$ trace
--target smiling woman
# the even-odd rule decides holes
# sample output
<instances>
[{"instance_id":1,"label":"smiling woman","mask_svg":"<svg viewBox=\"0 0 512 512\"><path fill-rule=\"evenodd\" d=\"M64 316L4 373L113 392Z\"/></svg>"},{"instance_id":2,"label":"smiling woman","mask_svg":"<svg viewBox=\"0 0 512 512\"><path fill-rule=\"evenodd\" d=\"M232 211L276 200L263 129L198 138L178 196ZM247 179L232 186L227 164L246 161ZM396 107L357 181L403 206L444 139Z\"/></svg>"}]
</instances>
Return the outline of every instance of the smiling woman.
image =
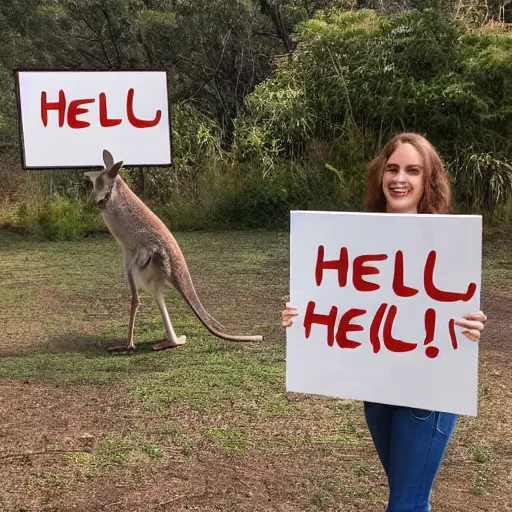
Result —
<instances>
[{"instance_id":1,"label":"smiling woman","mask_svg":"<svg viewBox=\"0 0 512 512\"><path fill-rule=\"evenodd\" d=\"M388 479L389 497L387 512L429 512L432 487L458 417L451 413L417 409L401 406L364 402L365 418L379 458ZM432 145L421 135L413 133L403 133L390 140L367 168L367 210L371 212L403 214L450 214L451 195L449 181L441 159ZM451 320L452 324L463 327L462 334L472 341L478 341L486 319L482 312L467 315L461 320ZM282 325L289 328L298 311L288 302L282 314ZM435 252L426 265L433 272ZM474 294L475 288L469 287L467 293ZM437 353L431 351L428 357L435 358Z\"/></svg>"}]
</instances>

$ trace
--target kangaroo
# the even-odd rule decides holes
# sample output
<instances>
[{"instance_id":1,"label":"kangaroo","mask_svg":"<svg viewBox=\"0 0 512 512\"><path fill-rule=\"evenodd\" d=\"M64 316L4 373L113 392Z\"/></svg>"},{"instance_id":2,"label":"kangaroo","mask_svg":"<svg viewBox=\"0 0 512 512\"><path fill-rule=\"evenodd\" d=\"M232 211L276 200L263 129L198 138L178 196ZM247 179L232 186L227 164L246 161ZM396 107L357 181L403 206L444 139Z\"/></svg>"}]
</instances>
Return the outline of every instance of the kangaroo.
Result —
<instances>
[{"instance_id":1,"label":"kangaroo","mask_svg":"<svg viewBox=\"0 0 512 512\"><path fill-rule=\"evenodd\" d=\"M111 347L110 351L136 350L133 337L136 314L140 304L139 289L145 290L151 294L159 309L165 328L166 340L152 345L153 351L182 346L186 341L186 336L177 337L172 325L165 303L164 296L166 286L173 285L185 300L202 323L214 336L225 340L239 342L262 341L262 335L248 336L239 336L226 333L224 327L206 311L199 299L194 286L183 254L176 240L165 225L143 202L130 188L119 174L123 161L115 162L109 151L103 150L103 159L105 166L103 170L86 172L85 176L89 177L93 183L94 202L99 209L107 227L123 250L123 269L131 291L131 307L127 345Z\"/></svg>"}]
</instances>

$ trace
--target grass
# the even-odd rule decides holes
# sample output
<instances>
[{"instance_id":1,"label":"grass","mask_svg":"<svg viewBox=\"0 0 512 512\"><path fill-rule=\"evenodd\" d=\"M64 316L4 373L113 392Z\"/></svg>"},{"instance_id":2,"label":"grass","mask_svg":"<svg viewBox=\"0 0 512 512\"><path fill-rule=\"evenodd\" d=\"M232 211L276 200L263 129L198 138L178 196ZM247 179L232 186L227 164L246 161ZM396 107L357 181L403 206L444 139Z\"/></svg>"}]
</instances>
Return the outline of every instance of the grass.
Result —
<instances>
[{"instance_id":1,"label":"grass","mask_svg":"<svg viewBox=\"0 0 512 512\"><path fill-rule=\"evenodd\" d=\"M264 343L235 344L215 339L202 326L175 291L169 291L167 302L176 333L187 335L188 344L178 349L153 353L150 343L163 337L163 328L157 308L144 294L135 329L135 353L111 356L106 348L126 342L130 297L121 266L121 252L109 236L94 235L78 242L51 242L0 231L0 409L5 424L0 428L3 444L3 488L0 492L0 510L8 512L51 510L116 511L163 510L276 510L288 503L290 510L383 511L386 498L385 477L375 455L359 402L285 393L285 344L278 318L288 286L288 234L275 232L183 233L176 235L187 259L199 295L206 308L232 332L265 335ZM512 428L508 415L498 414L507 405L506 340L506 318L500 312L512 299L512 270L509 238L501 232L487 237L484 246L484 279L483 308L492 319L482 356L479 418L461 418L433 497L437 510L445 512L458 508L486 510L488 495L505 510L508 492L501 483L507 474L510 454L503 443Z\"/></svg>"},{"instance_id":2,"label":"grass","mask_svg":"<svg viewBox=\"0 0 512 512\"><path fill-rule=\"evenodd\" d=\"M328 510L333 504L333 497L328 492L324 491L318 491L313 494L312 500L312 504L320 510Z\"/></svg>"}]
</instances>

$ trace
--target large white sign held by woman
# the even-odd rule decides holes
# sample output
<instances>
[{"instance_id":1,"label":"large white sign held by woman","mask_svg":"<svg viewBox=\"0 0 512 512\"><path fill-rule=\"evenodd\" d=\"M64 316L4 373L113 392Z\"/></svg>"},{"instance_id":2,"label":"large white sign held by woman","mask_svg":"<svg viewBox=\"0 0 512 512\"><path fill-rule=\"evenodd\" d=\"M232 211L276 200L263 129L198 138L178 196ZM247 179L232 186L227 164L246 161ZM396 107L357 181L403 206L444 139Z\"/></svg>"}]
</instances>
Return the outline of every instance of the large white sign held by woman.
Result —
<instances>
[{"instance_id":1,"label":"large white sign held by woman","mask_svg":"<svg viewBox=\"0 0 512 512\"><path fill-rule=\"evenodd\" d=\"M65 168L98 166L102 164L102 152L105 147L128 166L145 165L169 165L171 161L171 142L166 71L28 71L17 71L17 88L19 123L23 149L23 168Z\"/></svg>"},{"instance_id":2,"label":"large white sign held by woman","mask_svg":"<svg viewBox=\"0 0 512 512\"><path fill-rule=\"evenodd\" d=\"M481 280L481 216L383 214L316 212L291 212L290 268L290 303L298 309L299 315L287 332L286 386L288 391L301 392L472 415L477 415L478 344L468 340L454 323L454 319L479 311Z\"/></svg>"}]
</instances>

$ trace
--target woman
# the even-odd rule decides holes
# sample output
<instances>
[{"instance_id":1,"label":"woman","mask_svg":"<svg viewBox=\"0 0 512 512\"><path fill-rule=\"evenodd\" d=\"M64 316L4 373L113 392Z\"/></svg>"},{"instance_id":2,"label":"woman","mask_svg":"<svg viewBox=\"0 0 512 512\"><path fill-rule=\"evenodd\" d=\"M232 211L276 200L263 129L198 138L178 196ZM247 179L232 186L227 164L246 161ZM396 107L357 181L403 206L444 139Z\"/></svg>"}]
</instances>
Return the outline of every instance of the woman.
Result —
<instances>
[{"instance_id":1,"label":"woman","mask_svg":"<svg viewBox=\"0 0 512 512\"><path fill-rule=\"evenodd\" d=\"M389 496L387 512L430 512L430 495L433 484L457 419L455 414L364 402L365 417L378 455L388 478ZM392 138L367 168L367 210L373 212L401 213L448 214L450 210L451 197L449 181L440 158L431 144L423 137L414 133L403 133ZM487 319L483 312L467 315L455 324L463 328L463 334L472 341L478 341ZM288 301L282 315L282 324L288 328L292 323L292 319L299 313Z\"/></svg>"}]
</instances>

